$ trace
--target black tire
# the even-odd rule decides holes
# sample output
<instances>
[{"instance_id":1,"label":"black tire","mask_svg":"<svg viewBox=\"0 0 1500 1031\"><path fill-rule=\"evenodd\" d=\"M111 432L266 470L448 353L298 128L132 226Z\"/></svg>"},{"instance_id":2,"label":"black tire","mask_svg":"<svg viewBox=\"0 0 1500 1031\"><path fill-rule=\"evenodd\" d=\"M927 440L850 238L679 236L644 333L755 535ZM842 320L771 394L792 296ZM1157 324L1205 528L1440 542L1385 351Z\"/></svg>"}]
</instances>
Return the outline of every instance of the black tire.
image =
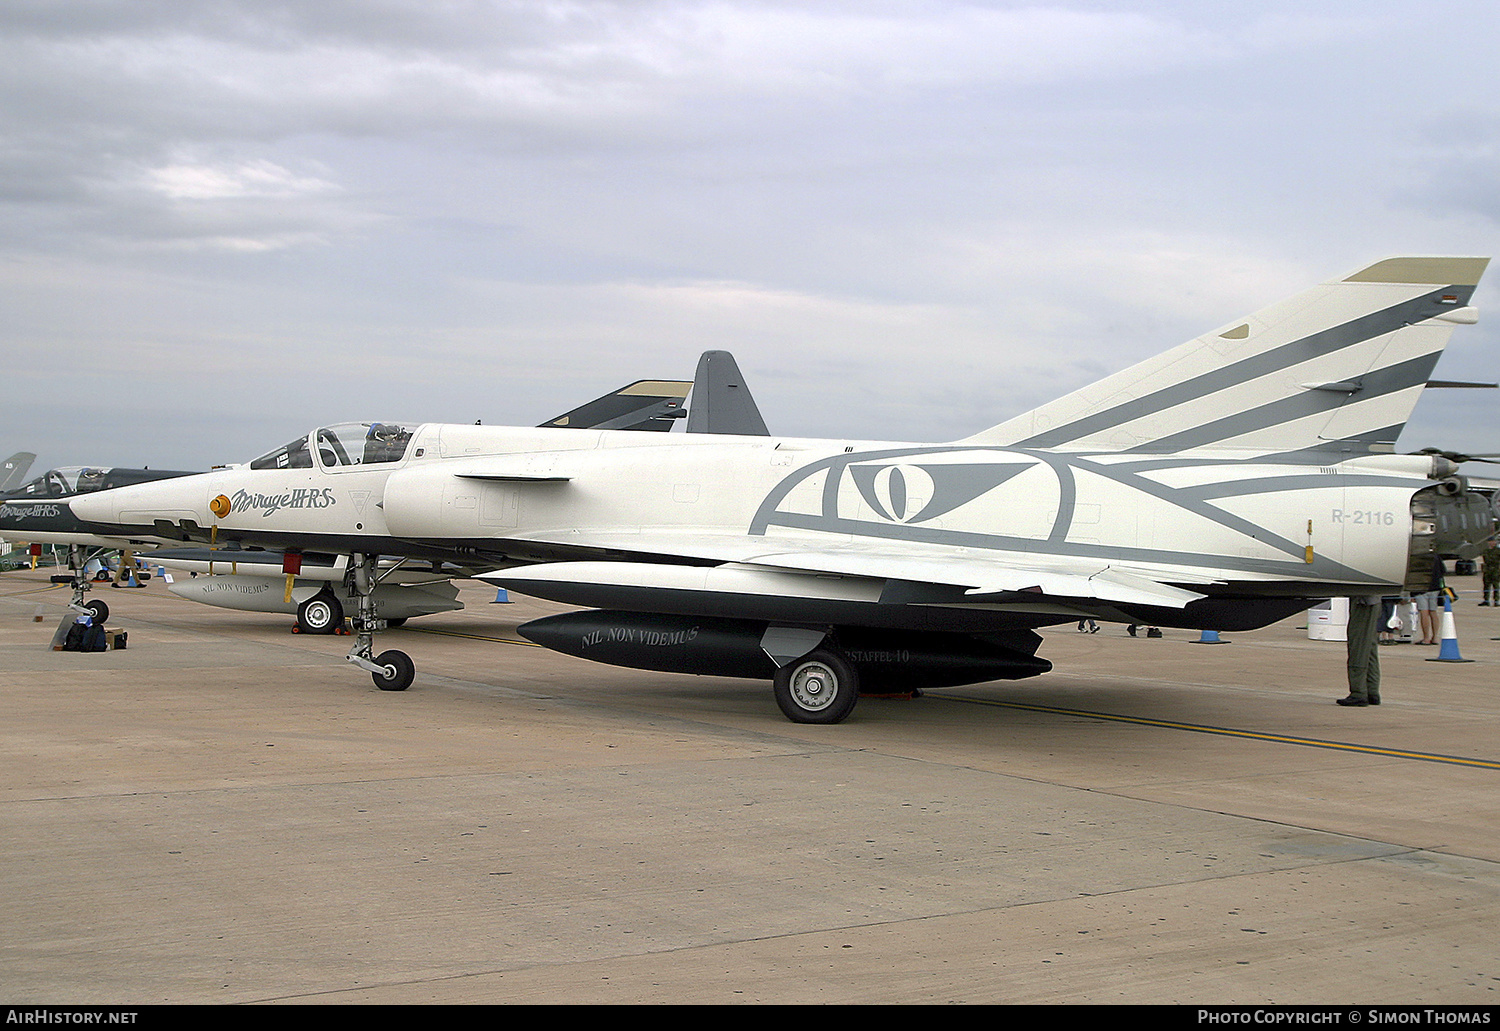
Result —
<instances>
[{"instance_id":1,"label":"black tire","mask_svg":"<svg viewBox=\"0 0 1500 1031\"><path fill-rule=\"evenodd\" d=\"M103 626L108 618L109 614L109 609L108 604L96 598L85 603L85 607L93 611L92 622L96 625Z\"/></svg>"},{"instance_id":2,"label":"black tire","mask_svg":"<svg viewBox=\"0 0 1500 1031\"><path fill-rule=\"evenodd\" d=\"M794 723L811 724L837 724L848 718L859 698L858 674L843 656L830 650L818 649L779 669L774 678L774 691L777 703L786 717Z\"/></svg>"},{"instance_id":3,"label":"black tire","mask_svg":"<svg viewBox=\"0 0 1500 1031\"><path fill-rule=\"evenodd\" d=\"M344 616L341 604L331 593L323 592L304 602L299 606L297 614L297 625L299 632L310 634L335 634L343 624Z\"/></svg>"},{"instance_id":4,"label":"black tire","mask_svg":"<svg viewBox=\"0 0 1500 1031\"><path fill-rule=\"evenodd\" d=\"M393 650L382 653L373 660L376 664L385 667L383 673L372 673L372 680L381 691L405 691L414 680L414 663L404 652Z\"/></svg>"}]
</instances>

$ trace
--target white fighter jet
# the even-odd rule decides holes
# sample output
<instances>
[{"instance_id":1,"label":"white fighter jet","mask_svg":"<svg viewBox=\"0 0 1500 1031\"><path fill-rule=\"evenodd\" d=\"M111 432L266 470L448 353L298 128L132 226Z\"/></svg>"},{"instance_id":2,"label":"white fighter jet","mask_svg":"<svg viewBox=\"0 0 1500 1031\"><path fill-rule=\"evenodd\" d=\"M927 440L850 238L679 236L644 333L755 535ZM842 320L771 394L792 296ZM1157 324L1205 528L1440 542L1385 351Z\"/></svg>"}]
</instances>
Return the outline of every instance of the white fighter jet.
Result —
<instances>
[{"instance_id":1,"label":"white fighter jet","mask_svg":"<svg viewBox=\"0 0 1500 1031\"><path fill-rule=\"evenodd\" d=\"M939 443L792 439L773 436L643 434L372 422L322 428L243 467L92 495L72 502L78 517L113 535L150 534L351 556L356 642L350 657L387 690L412 682L412 660L398 651L375 655L377 558L490 565L486 580L519 592L588 608L523 625L527 638L585 658L649 669L772 679L780 708L793 721L835 723L849 715L861 689L928 688L1044 673L1036 628L1088 618L1219 631L1260 628L1330 596L1388 593L1424 585L1433 554L1473 550L1494 531L1495 515L1444 456L1394 454L1394 444L1455 327L1477 320L1470 301L1488 258L1398 257L1380 261L1239 319L1054 402L958 441Z\"/></svg>"}]
</instances>

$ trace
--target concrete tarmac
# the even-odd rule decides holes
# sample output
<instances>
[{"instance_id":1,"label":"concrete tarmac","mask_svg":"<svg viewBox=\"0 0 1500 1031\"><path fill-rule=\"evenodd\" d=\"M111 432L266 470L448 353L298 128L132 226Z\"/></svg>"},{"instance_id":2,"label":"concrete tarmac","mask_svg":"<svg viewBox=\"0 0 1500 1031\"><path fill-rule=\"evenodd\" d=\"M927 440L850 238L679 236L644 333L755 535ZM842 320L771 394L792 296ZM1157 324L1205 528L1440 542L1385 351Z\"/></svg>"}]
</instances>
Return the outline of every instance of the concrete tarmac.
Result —
<instances>
[{"instance_id":1,"label":"concrete tarmac","mask_svg":"<svg viewBox=\"0 0 1500 1031\"><path fill-rule=\"evenodd\" d=\"M464 586L465 611L422 618L377 640L414 656L418 679L407 693L383 693L343 658L351 639L291 634L292 618L209 608L169 595L158 577L142 590L99 589L129 647L90 655L48 650L68 595L34 571L0 573L0 1002L12 1004L313 1003L875 1003L1494 1004L1500 1000L1500 608L1479 608L1473 577L1456 612L1464 664L1430 662L1438 648L1383 647L1384 705L1344 710L1344 646L1309 640L1301 618L1204 646L1196 632L1167 630L1161 640L1054 628L1040 651L1057 669L1033 680L937 691L917 700L865 698L842 726L798 727L780 716L767 683L620 670L550 653L519 641L514 626L559 607Z\"/></svg>"}]
</instances>

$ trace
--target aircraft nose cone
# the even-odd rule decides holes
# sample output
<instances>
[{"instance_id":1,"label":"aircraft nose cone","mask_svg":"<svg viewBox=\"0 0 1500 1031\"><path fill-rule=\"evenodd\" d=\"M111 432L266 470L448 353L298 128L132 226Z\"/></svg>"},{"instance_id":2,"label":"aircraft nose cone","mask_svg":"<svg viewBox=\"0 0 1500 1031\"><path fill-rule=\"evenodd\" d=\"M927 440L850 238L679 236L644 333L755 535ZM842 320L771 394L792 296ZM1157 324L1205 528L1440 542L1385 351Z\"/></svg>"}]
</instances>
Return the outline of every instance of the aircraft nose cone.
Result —
<instances>
[{"instance_id":1,"label":"aircraft nose cone","mask_svg":"<svg viewBox=\"0 0 1500 1031\"><path fill-rule=\"evenodd\" d=\"M68 504L76 517L86 522L119 526L150 526L156 518L164 518L174 522L184 518L208 522L201 484L181 482L195 477L182 477L140 484L135 484L79 495L69 500Z\"/></svg>"},{"instance_id":2,"label":"aircraft nose cone","mask_svg":"<svg viewBox=\"0 0 1500 1031\"><path fill-rule=\"evenodd\" d=\"M103 491L98 493L81 495L68 499L67 504L76 517L87 522L109 523L116 522L119 510L114 491Z\"/></svg>"}]
</instances>

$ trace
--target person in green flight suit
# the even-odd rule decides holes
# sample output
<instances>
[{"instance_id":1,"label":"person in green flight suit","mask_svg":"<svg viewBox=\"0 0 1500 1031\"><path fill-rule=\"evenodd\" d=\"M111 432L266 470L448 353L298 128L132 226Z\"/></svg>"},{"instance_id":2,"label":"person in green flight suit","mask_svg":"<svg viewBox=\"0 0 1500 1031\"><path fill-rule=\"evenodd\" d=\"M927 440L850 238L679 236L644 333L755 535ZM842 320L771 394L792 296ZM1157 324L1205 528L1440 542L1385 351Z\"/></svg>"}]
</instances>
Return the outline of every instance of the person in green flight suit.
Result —
<instances>
[{"instance_id":1,"label":"person in green flight suit","mask_svg":"<svg viewBox=\"0 0 1500 1031\"><path fill-rule=\"evenodd\" d=\"M1362 707L1381 704L1380 687L1381 680L1377 642L1377 625L1383 602L1379 596L1358 596L1349 598L1349 612L1347 628L1347 669L1349 688L1348 696L1335 700L1341 706Z\"/></svg>"},{"instance_id":2,"label":"person in green flight suit","mask_svg":"<svg viewBox=\"0 0 1500 1031\"><path fill-rule=\"evenodd\" d=\"M1483 598L1480 604L1485 606L1500 605L1500 538L1491 538L1481 556Z\"/></svg>"}]
</instances>

